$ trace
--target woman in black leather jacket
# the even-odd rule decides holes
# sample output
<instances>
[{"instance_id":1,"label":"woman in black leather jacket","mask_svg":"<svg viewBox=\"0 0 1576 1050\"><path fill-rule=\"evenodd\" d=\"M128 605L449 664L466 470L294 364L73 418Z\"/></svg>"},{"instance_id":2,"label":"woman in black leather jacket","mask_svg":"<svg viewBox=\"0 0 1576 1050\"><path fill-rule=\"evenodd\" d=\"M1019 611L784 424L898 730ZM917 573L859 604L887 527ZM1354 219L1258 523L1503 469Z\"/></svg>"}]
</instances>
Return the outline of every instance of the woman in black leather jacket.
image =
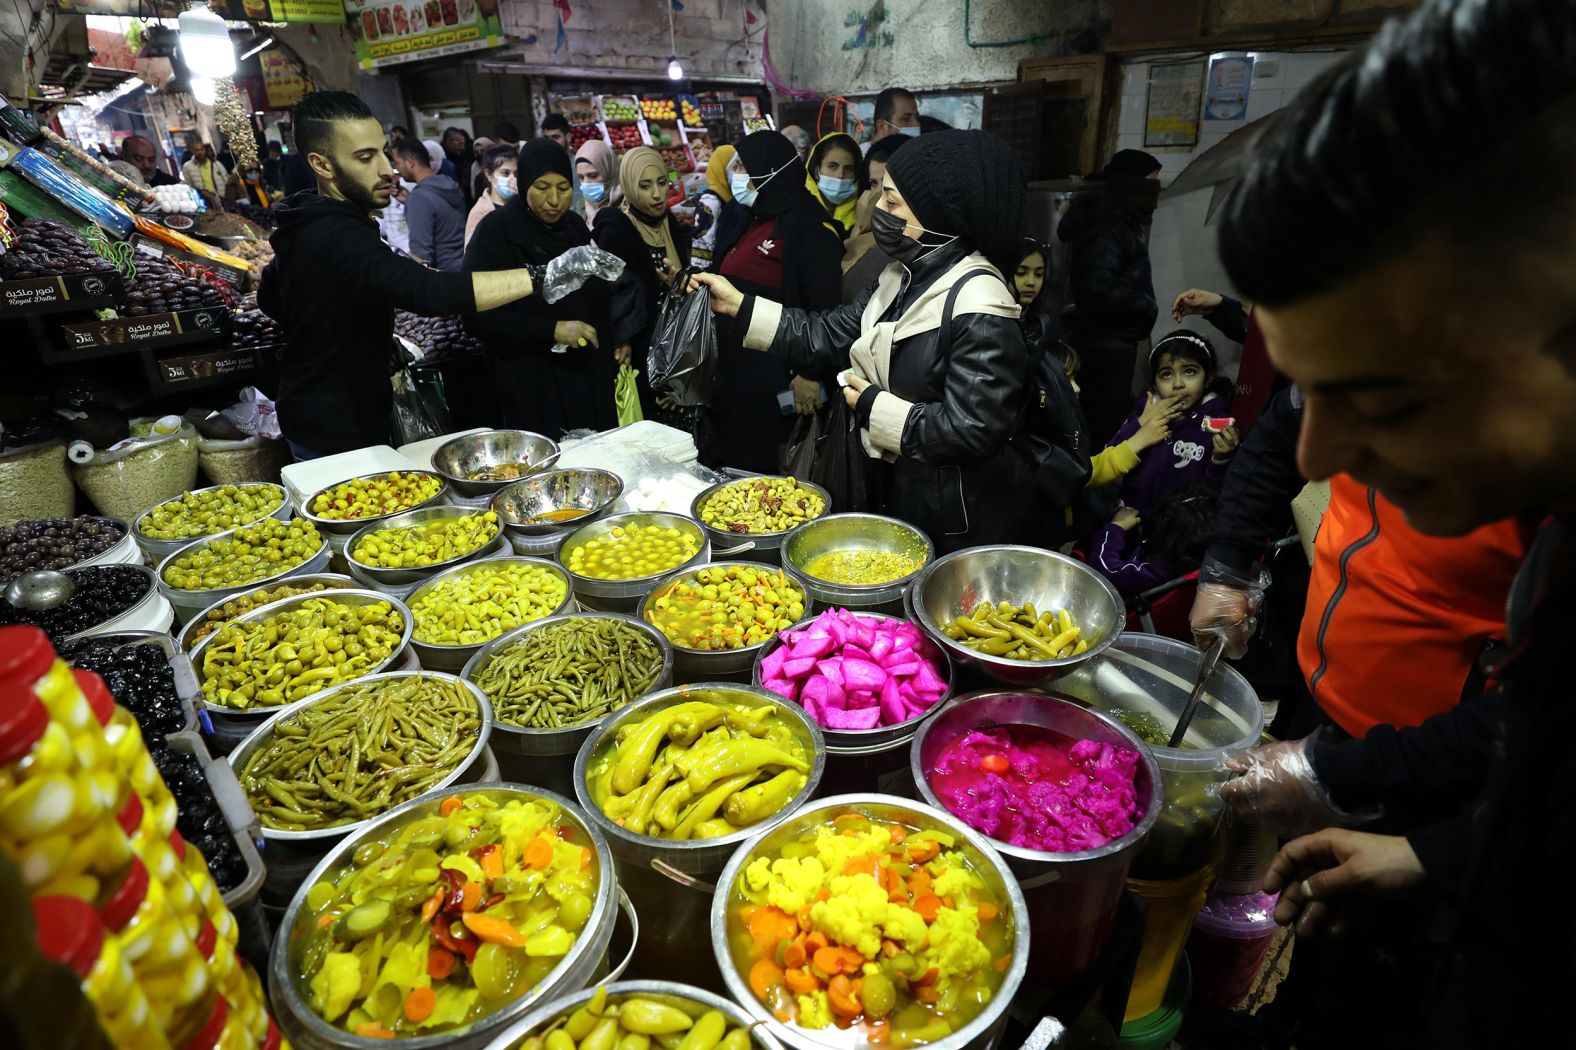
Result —
<instances>
[{"instance_id":1,"label":"woman in black leather jacket","mask_svg":"<svg viewBox=\"0 0 1576 1050\"><path fill-rule=\"evenodd\" d=\"M893 156L872 223L878 242L895 260L851 305L812 313L741 293L721 275L699 275L717 312L736 317L747 348L768 350L796 371L825 374L841 371L846 402L856 415L885 511L926 531L940 552L1025 539L1035 511L1023 497L1026 465L1008 445L1021 423L1030 361L1018 322L1019 308L1003 274L1015 266L1023 198L1021 170L1016 155L1001 139L980 131L948 131L918 138Z\"/></svg>"}]
</instances>

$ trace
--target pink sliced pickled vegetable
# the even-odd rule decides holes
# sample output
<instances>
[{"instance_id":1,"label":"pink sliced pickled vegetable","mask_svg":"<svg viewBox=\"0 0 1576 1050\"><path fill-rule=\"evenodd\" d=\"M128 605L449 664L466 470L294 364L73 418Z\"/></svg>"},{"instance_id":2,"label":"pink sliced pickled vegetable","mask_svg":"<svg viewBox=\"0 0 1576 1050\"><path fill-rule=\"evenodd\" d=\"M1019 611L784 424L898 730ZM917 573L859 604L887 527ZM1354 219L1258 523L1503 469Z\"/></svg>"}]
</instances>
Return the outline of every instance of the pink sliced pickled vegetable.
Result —
<instances>
[{"instance_id":1,"label":"pink sliced pickled vegetable","mask_svg":"<svg viewBox=\"0 0 1576 1050\"><path fill-rule=\"evenodd\" d=\"M896 724L905 720L909 715L896 679L890 677L882 689L880 701L880 709L887 725Z\"/></svg>"},{"instance_id":2,"label":"pink sliced pickled vegetable","mask_svg":"<svg viewBox=\"0 0 1576 1050\"><path fill-rule=\"evenodd\" d=\"M784 645L775 648L762 659L761 672L763 680L779 678L781 674L781 669L788 656L788 650Z\"/></svg>"},{"instance_id":3,"label":"pink sliced pickled vegetable","mask_svg":"<svg viewBox=\"0 0 1576 1050\"><path fill-rule=\"evenodd\" d=\"M834 640L828 635L813 636L809 634L794 641L791 646L791 654L794 659L807 658L821 658L832 652L835 646Z\"/></svg>"},{"instance_id":4,"label":"pink sliced pickled vegetable","mask_svg":"<svg viewBox=\"0 0 1576 1050\"><path fill-rule=\"evenodd\" d=\"M916 692L931 694L938 697L946 692L946 684L930 663L922 663L913 680L913 686Z\"/></svg>"},{"instance_id":5,"label":"pink sliced pickled vegetable","mask_svg":"<svg viewBox=\"0 0 1576 1050\"><path fill-rule=\"evenodd\" d=\"M865 709L827 710L825 727L844 730L866 730L876 728L881 722L881 710L873 707Z\"/></svg>"},{"instance_id":6,"label":"pink sliced pickled vegetable","mask_svg":"<svg viewBox=\"0 0 1576 1050\"><path fill-rule=\"evenodd\" d=\"M817 672L822 676L832 681L840 687L844 686L844 680L841 659L828 659L817 662Z\"/></svg>"},{"instance_id":7,"label":"pink sliced pickled vegetable","mask_svg":"<svg viewBox=\"0 0 1576 1050\"><path fill-rule=\"evenodd\" d=\"M888 680L887 674L876 664L859 658L845 657L842 664L845 688L852 690L879 690Z\"/></svg>"},{"instance_id":8,"label":"pink sliced pickled vegetable","mask_svg":"<svg viewBox=\"0 0 1576 1050\"><path fill-rule=\"evenodd\" d=\"M815 659L810 657L792 658L785 661L781 668L781 672L784 676L796 679L803 678L813 671L816 663Z\"/></svg>"},{"instance_id":9,"label":"pink sliced pickled vegetable","mask_svg":"<svg viewBox=\"0 0 1576 1050\"><path fill-rule=\"evenodd\" d=\"M823 678L812 678L801 687L801 700L808 709L812 703L823 712L829 709L841 709L847 706L847 699L842 689Z\"/></svg>"}]
</instances>

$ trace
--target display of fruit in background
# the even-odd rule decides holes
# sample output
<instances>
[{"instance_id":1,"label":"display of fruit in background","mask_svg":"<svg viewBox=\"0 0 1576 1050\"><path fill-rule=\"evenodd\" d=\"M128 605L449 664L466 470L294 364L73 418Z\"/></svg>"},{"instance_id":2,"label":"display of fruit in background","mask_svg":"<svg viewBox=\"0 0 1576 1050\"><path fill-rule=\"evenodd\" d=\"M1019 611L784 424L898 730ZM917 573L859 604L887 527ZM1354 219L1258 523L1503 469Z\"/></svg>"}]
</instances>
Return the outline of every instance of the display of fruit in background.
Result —
<instances>
[{"instance_id":1,"label":"display of fruit in background","mask_svg":"<svg viewBox=\"0 0 1576 1050\"><path fill-rule=\"evenodd\" d=\"M604 97L602 101L602 111L604 120L611 121L633 121L639 119L641 115L640 109L633 99L625 97Z\"/></svg>"},{"instance_id":2,"label":"display of fruit in background","mask_svg":"<svg viewBox=\"0 0 1576 1050\"><path fill-rule=\"evenodd\" d=\"M676 129L672 130L663 128L659 126L651 126L649 130L652 146L659 148L670 147L678 144Z\"/></svg>"},{"instance_id":3,"label":"display of fruit in background","mask_svg":"<svg viewBox=\"0 0 1576 1050\"><path fill-rule=\"evenodd\" d=\"M139 256L137 263L137 276L127 283L127 304L117 309L123 317L136 317L177 311L225 306L225 301L217 289L188 275L165 261Z\"/></svg>"},{"instance_id":4,"label":"display of fruit in background","mask_svg":"<svg viewBox=\"0 0 1576 1050\"><path fill-rule=\"evenodd\" d=\"M703 138L690 140L689 147L698 168L704 169L709 161L713 153L713 148L708 138Z\"/></svg>"},{"instance_id":5,"label":"display of fruit in background","mask_svg":"<svg viewBox=\"0 0 1576 1050\"><path fill-rule=\"evenodd\" d=\"M607 129L609 138L612 146L617 152L633 148L644 144L639 127L633 124L615 125L610 124Z\"/></svg>"},{"instance_id":6,"label":"display of fruit in background","mask_svg":"<svg viewBox=\"0 0 1576 1050\"><path fill-rule=\"evenodd\" d=\"M676 148L664 148L659 151L669 171L677 172L682 174L690 172L692 168L688 154L681 146Z\"/></svg>"},{"instance_id":7,"label":"display of fruit in background","mask_svg":"<svg viewBox=\"0 0 1576 1050\"><path fill-rule=\"evenodd\" d=\"M571 151L577 150L586 142L601 137L599 128L593 124L575 124L570 127Z\"/></svg>"},{"instance_id":8,"label":"display of fruit in background","mask_svg":"<svg viewBox=\"0 0 1576 1050\"><path fill-rule=\"evenodd\" d=\"M674 101L670 99L650 99L642 98L640 102L641 110L647 120L672 121L676 116L676 107Z\"/></svg>"},{"instance_id":9,"label":"display of fruit in background","mask_svg":"<svg viewBox=\"0 0 1576 1050\"><path fill-rule=\"evenodd\" d=\"M683 122L687 125L693 127L701 127L702 123L700 112L696 104L687 98L681 98L681 110Z\"/></svg>"},{"instance_id":10,"label":"display of fruit in background","mask_svg":"<svg viewBox=\"0 0 1576 1050\"><path fill-rule=\"evenodd\" d=\"M16 240L10 249L0 256L0 279L11 280L39 279L61 275L111 270L111 263L95 253L77 233L62 223L28 217L16 225Z\"/></svg>"}]
</instances>

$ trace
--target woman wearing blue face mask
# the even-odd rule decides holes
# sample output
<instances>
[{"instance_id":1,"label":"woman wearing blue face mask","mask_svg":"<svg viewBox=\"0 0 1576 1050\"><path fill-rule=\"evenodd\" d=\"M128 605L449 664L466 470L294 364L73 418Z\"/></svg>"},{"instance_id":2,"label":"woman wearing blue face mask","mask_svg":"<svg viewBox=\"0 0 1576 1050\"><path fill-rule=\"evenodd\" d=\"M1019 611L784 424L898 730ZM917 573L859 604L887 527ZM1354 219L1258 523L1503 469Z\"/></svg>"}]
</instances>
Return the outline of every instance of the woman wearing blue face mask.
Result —
<instances>
[{"instance_id":1,"label":"woman wearing blue face mask","mask_svg":"<svg viewBox=\"0 0 1576 1050\"><path fill-rule=\"evenodd\" d=\"M835 222L806 187L804 165L790 141L776 131L762 130L741 140L729 176L734 205L725 210L715 249L716 271L740 288L809 310L830 308L840 302L841 244ZM717 327L720 350L719 388L709 418L715 429L701 445L707 463L770 474L780 471L780 450L792 429L793 414L814 414L822 399L821 380L830 380L833 374L791 369L781 361L743 348L743 328L720 316Z\"/></svg>"},{"instance_id":2,"label":"woman wearing blue face mask","mask_svg":"<svg viewBox=\"0 0 1576 1050\"><path fill-rule=\"evenodd\" d=\"M833 309L791 308L769 296L747 293L728 276L698 275L694 282L708 286L713 310L743 332L742 345L792 369L818 374L839 373L840 395L858 423L874 507L924 529L941 553L981 544L1032 541L1036 517L1060 516L1060 510L1035 505L1027 462L1010 444L1020 427L1029 387L1030 359L1018 321L1021 309L1007 283L1018 262L1024 192L1020 162L1011 147L994 135L977 131L945 131L911 140L891 156L872 223L873 238L894 261L851 304Z\"/></svg>"},{"instance_id":3,"label":"woman wearing blue face mask","mask_svg":"<svg viewBox=\"0 0 1576 1050\"><path fill-rule=\"evenodd\" d=\"M862 189L858 179L861 155L857 142L847 134L835 132L821 138L810 152L808 162L807 187L841 226L845 240L853 231L857 223L858 196Z\"/></svg>"},{"instance_id":4,"label":"woman wearing blue face mask","mask_svg":"<svg viewBox=\"0 0 1576 1050\"><path fill-rule=\"evenodd\" d=\"M621 204L622 196L618 189L616 160L610 147L600 139L590 139L575 152L573 168L579 191L577 214L581 214L590 229L599 210L607 206Z\"/></svg>"},{"instance_id":5,"label":"woman wearing blue face mask","mask_svg":"<svg viewBox=\"0 0 1576 1050\"><path fill-rule=\"evenodd\" d=\"M517 192L516 182L518 163L518 154L515 147L506 145L489 147L483 154L482 165L487 187L468 214L464 234L464 244L468 246L477 227L487 215L506 204Z\"/></svg>"}]
</instances>

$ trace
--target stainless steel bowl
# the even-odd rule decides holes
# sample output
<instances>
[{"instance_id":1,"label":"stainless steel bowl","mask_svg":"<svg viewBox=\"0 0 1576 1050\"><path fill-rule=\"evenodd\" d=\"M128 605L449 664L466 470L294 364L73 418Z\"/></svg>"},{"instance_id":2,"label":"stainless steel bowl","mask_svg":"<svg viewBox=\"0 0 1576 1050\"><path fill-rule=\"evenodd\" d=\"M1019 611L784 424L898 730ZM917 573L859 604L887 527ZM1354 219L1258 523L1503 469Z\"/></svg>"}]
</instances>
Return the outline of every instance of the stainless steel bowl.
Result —
<instances>
[{"instance_id":1,"label":"stainless steel bowl","mask_svg":"<svg viewBox=\"0 0 1576 1050\"><path fill-rule=\"evenodd\" d=\"M739 533L707 524L703 516L704 507L725 490L760 480L784 480L785 475L769 475L758 478L752 477L718 483L698 494L692 502L690 512L706 532L714 548L724 550L746 542L754 542L753 556L775 559L787 536L793 533L794 529L766 532ZM818 494L824 503L821 513L810 520L819 520L829 514L832 508L832 501L827 489L802 479L795 479L798 487Z\"/></svg>"},{"instance_id":2,"label":"stainless steel bowl","mask_svg":"<svg viewBox=\"0 0 1576 1050\"><path fill-rule=\"evenodd\" d=\"M921 632L924 655L939 665L941 676L948 687L938 701L923 713L899 724L866 730L841 730L822 727L829 753L834 756L861 757L908 743L922 724L947 703L954 694L955 670L952 662L945 652ZM769 655L784 644L780 634L759 649L752 666L752 682L763 689L762 664ZM861 618L905 623L901 618L859 610L856 614Z\"/></svg>"},{"instance_id":3,"label":"stainless steel bowl","mask_svg":"<svg viewBox=\"0 0 1576 1050\"><path fill-rule=\"evenodd\" d=\"M212 617L224 622L237 618L233 616L223 616L223 606L239 597L243 597L257 590L270 590L265 587L247 588L239 594L221 600L206 608L187 621L176 637L181 652L190 652L196 644L192 637L198 629ZM333 573L316 573L290 577L289 585L308 585L322 582L326 587L324 592L360 588L360 584L349 576Z\"/></svg>"},{"instance_id":4,"label":"stainless steel bowl","mask_svg":"<svg viewBox=\"0 0 1576 1050\"><path fill-rule=\"evenodd\" d=\"M494 495L490 505L511 537L559 537L606 516L623 492L623 480L615 473L595 468L574 468L547 471L509 484ZM531 519L546 512L567 509L582 509L586 514L561 523L531 523Z\"/></svg>"},{"instance_id":5,"label":"stainless steel bowl","mask_svg":"<svg viewBox=\"0 0 1576 1050\"><path fill-rule=\"evenodd\" d=\"M688 516L658 512L637 512L611 516L577 529L566 538L558 549L557 558L569 573L577 598L582 606L599 610L630 613L634 612L643 596L664 576L690 568L710 560L710 544L698 522ZM569 568L570 557L575 550L593 540L605 537L615 528L645 527L650 525L678 529L691 535L697 542L697 553L682 564L645 576L622 580L601 580L580 575Z\"/></svg>"},{"instance_id":6,"label":"stainless steel bowl","mask_svg":"<svg viewBox=\"0 0 1576 1050\"><path fill-rule=\"evenodd\" d=\"M230 538L235 533L258 523L247 525L192 542L169 555L157 567L158 585L162 594L168 599L182 623L204 609L242 593L268 586L293 576L318 574L325 569L331 556L327 536L319 530L320 544L314 553L301 562L270 575L244 584L198 590L190 590L173 587L165 581L165 574L171 565L184 554L196 551L216 542Z\"/></svg>"},{"instance_id":7,"label":"stainless steel bowl","mask_svg":"<svg viewBox=\"0 0 1576 1050\"><path fill-rule=\"evenodd\" d=\"M732 999L791 1050L832 1050L844 1044L840 1038L822 1040L816 1031L777 1020L757 998L732 954L730 912L737 907L733 889L747 868L756 858L779 854L784 845L827 825L844 813L860 813L877 819L897 821L912 829L941 831L957 840L951 848L962 852L1001 907L1000 921L1010 923L1013 934L1010 959L1001 984L988 1005L970 1023L942 1039L921 1045L927 1050L976 1050L994 1046L1007 1019L1007 1012L1026 974L1031 944L1029 911L1016 879L987 839L948 813L895 795L837 795L808 804L764 834L758 835L735 851L718 880L710 911L710 937L715 958Z\"/></svg>"},{"instance_id":8,"label":"stainless steel bowl","mask_svg":"<svg viewBox=\"0 0 1576 1050\"><path fill-rule=\"evenodd\" d=\"M518 627L483 645L464 667L461 676L474 684L485 669L497 656L510 650L533 633L571 620L588 619L616 620L642 632L656 644L662 655L662 668L646 695L667 688L671 681L674 663L673 649L661 632L644 621L625 614L598 612L565 612ZM496 719L491 743L495 753L537 759L546 759L575 754L599 723L600 719L558 728L539 729L513 725Z\"/></svg>"},{"instance_id":9,"label":"stainless steel bowl","mask_svg":"<svg viewBox=\"0 0 1576 1050\"><path fill-rule=\"evenodd\" d=\"M145 588L138 599L121 611L64 639L62 643L83 640L97 634L106 634L129 629L137 629L148 620L154 604L160 593L152 570L140 564L125 564L121 565L85 565L62 571L78 574L77 586L90 588L92 576L101 569L127 569L138 573L145 580ZM161 616L161 622L166 622Z\"/></svg>"},{"instance_id":10,"label":"stainless steel bowl","mask_svg":"<svg viewBox=\"0 0 1576 1050\"><path fill-rule=\"evenodd\" d=\"M446 581L467 576L478 572L499 569L509 565L535 567L560 578L565 583L565 597L541 619L557 615L571 606L574 596L568 573L558 564L547 559L526 557L501 557L465 563L437 574L411 592L407 600L413 616L421 600ZM469 644L445 645L425 642L413 636L411 644L425 669L458 672L492 639Z\"/></svg>"},{"instance_id":11,"label":"stainless steel bowl","mask_svg":"<svg viewBox=\"0 0 1576 1050\"><path fill-rule=\"evenodd\" d=\"M431 455L432 468L448 480L458 494L465 497L477 497L492 494L517 482L520 478L492 481L469 479L467 475L488 468L511 464L526 464L533 472L550 457L555 457L559 450L558 444L545 436L524 430L494 430L457 437L439 446Z\"/></svg>"},{"instance_id":12,"label":"stainless steel bowl","mask_svg":"<svg viewBox=\"0 0 1576 1050\"><path fill-rule=\"evenodd\" d=\"M761 1050L782 1050L780 1043L763 1028L754 1025L754 1019L733 1002L697 987L666 980L621 981L556 999L544 1005L499 1034L485 1050L512 1050L528 1037L559 1019L568 1017L602 990L610 1007L616 1007L631 997L655 1001L681 1010L697 1021L705 1013L714 1010L722 1014L730 1025L745 1029L753 1045Z\"/></svg>"},{"instance_id":13,"label":"stainless steel bowl","mask_svg":"<svg viewBox=\"0 0 1576 1050\"><path fill-rule=\"evenodd\" d=\"M605 957L616 920L618 891L613 862L606 842L572 801L525 784L457 785L427 793L367 823L335 846L305 877L284 915L269 956L268 983L276 1018L286 1037L297 1047L387 1050L389 1041L356 1035L323 1021L311 1007L312 992L300 975L304 924L313 919L305 902L311 887L341 871L364 843L380 840L417 818L433 814L447 797L484 795L502 804L514 799L545 799L558 805L576 835L594 854L599 876L591 913L565 957L534 987L468 1027L400 1040L393 1044L407 1050L481 1050L538 1008L578 992L594 980Z\"/></svg>"},{"instance_id":14,"label":"stainless steel bowl","mask_svg":"<svg viewBox=\"0 0 1576 1050\"><path fill-rule=\"evenodd\" d=\"M1125 605L1115 588L1105 577L1080 561L1045 549L1017 546L990 546L964 549L935 561L915 582L907 597L912 619L957 662L977 667L996 681L1015 686L1035 686L1054 681L1103 652L1121 634L1125 621ZM1032 603L1038 610L1065 609L1081 630L1080 638L1090 646L1084 653L1056 660L1019 661L979 652L948 637L942 628L959 616L968 616L980 602L1021 604Z\"/></svg>"},{"instance_id":15,"label":"stainless steel bowl","mask_svg":"<svg viewBox=\"0 0 1576 1050\"><path fill-rule=\"evenodd\" d=\"M504 553L508 543L500 528L493 538L471 551L429 565L394 568L384 568L366 565L356 560L353 555L362 542L373 533L385 529L403 528L455 520L486 512L458 506L436 506L393 515L359 529L347 543L344 555L352 576L375 586L397 586L418 583L429 579L448 568L467 562L481 560Z\"/></svg>"},{"instance_id":16,"label":"stainless steel bowl","mask_svg":"<svg viewBox=\"0 0 1576 1050\"><path fill-rule=\"evenodd\" d=\"M184 495L156 505L139 515L132 524L132 532L138 547L155 563L195 541L213 536L217 533L255 523L261 518L202 535L173 540L162 540L144 534L144 524L155 510L170 503L180 502ZM224 488L265 488L275 490L281 499L279 507L263 516L287 522L293 512L288 492L281 485L263 482L255 482L238 485L217 485L195 490L187 494L197 494Z\"/></svg>"},{"instance_id":17,"label":"stainless steel bowl","mask_svg":"<svg viewBox=\"0 0 1576 1050\"><path fill-rule=\"evenodd\" d=\"M406 604L384 593L367 589L345 589L291 596L260 606L234 618L234 623L257 623L297 609L311 600L322 599L352 608L386 602L401 616L403 627L399 643L384 659L371 666L362 678L387 670L401 658L410 642L413 628L413 618ZM197 700L198 706L213 715L229 719L246 719L256 724L280 711L313 698L317 694L284 704L239 708L211 702L200 692ZM215 631L202 638L190 653L199 688L206 681L205 660L209 649L222 631Z\"/></svg>"},{"instance_id":18,"label":"stainless steel bowl","mask_svg":"<svg viewBox=\"0 0 1576 1050\"><path fill-rule=\"evenodd\" d=\"M440 506L446 502L449 494L449 482L434 471L413 470L379 471L342 480L321 488L308 497L297 510L297 515L313 522L321 532L336 536L350 536L371 525L384 523L389 519L408 512ZM426 475L437 479L441 485L436 494L413 506L384 514L348 520L325 518L312 512L311 507L318 497L331 490L349 482L382 478L394 473Z\"/></svg>"},{"instance_id":19,"label":"stainless steel bowl","mask_svg":"<svg viewBox=\"0 0 1576 1050\"><path fill-rule=\"evenodd\" d=\"M481 690L457 676L427 671L397 671L361 677L338 685L277 711L239 744L226 758L238 777L243 779L246 766L253 755L268 743L280 721L292 718L308 707L326 702L345 689L408 678L443 679L461 683L477 702L480 716L480 726L474 745L464 758L440 781L417 799L426 798L456 782L476 764L486 749L493 723L491 704ZM385 814L377 813L360 820L325 828L302 831L281 830L262 827L262 833L266 839L298 844L324 845L357 832Z\"/></svg>"},{"instance_id":20,"label":"stainless steel bowl","mask_svg":"<svg viewBox=\"0 0 1576 1050\"><path fill-rule=\"evenodd\" d=\"M578 752L575 764L575 795L593 823L607 837L615 854L625 861L644 868L656 860L681 873L705 876L720 871L728 855L741 843L784 821L814 796L825 770L825 741L820 729L802 708L764 689L728 683L698 683L659 691L603 720ZM637 724L670 707L691 701L718 701L750 707L772 706L786 726L790 727L812 760L805 786L777 813L731 835L711 839L675 840L657 838L627 830L606 817L593 799L589 781L607 757L622 728Z\"/></svg>"},{"instance_id":21,"label":"stainless steel bowl","mask_svg":"<svg viewBox=\"0 0 1576 1050\"><path fill-rule=\"evenodd\" d=\"M761 642L735 649L714 651L695 649L670 640L675 655L674 666L675 677L681 683L695 681L711 681L746 675L766 646L777 639L773 636ZM659 581L639 603L636 614L640 620L650 623L654 604L673 587L683 583L695 584L699 574L707 570L752 569L759 573L776 575L780 573L798 586L803 596L803 609L794 626L812 617L814 601L801 585L778 566L757 562L730 561L702 564L675 572Z\"/></svg>"},{"instance_id":22,"label":"stainless steel bowl","mask_svg":"<svg viewBox=\"0 0 1576 1050\"><path fill-rule=\"evenodd\" d=\"M782 562L822 606L873 610L900 615L903 592L933 558L934 550L931 540L920 530L897 519L869 513L847 513L831 515L806 523L787 535L782 544ZM918 563L911 572L897 579L880 584L862 585L834 583L812 575L804 567L819 555L843 551L879 551L908 555Z\"/></svg>"}]
</instances>

